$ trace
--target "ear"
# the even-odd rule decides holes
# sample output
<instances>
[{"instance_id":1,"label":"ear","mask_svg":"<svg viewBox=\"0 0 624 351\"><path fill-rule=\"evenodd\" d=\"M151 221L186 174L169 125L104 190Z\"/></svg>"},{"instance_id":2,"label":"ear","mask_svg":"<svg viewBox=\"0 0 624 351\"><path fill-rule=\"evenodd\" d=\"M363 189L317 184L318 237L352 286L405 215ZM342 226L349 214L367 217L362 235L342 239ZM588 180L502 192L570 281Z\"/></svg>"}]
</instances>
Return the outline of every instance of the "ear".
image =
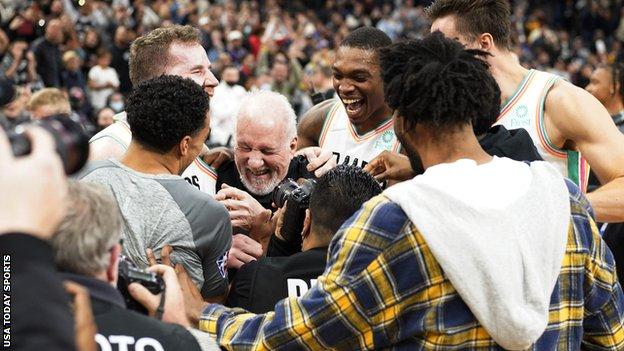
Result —
<instances>
[{"instance_id":1,"label":"ear","mask_svg":"<svg viewBox=\"0 0 624 351\"><path fill-rule=\"evenodd\" d=\"M402 117L397 108L393 113L393 122L395 133L395 134L399 135L403 135L405 130L406 130L406 122L404 118Z\"/></svg>"},{"instance_id":2,"label":"ear","mask_svg":"<svg viewBox=\"0 0 624 351\"><path fill-rule=\"evenodd\" d=\"M494 40L491 34L489 33L483 33L477 37L477 41L478 49L479 49L483 51L489 52L495 47Z\"/></svg>"},{"instance_id":3,"label":"ear","mask_svg":"<svg viewBox=\"0 0 624 351\"><path fill-rule=\"evenodd\" d=\"M179 149L180 155L185 156L188 154L190 145L191 137L187 135L180 141L179 145Z\"/></svg>"},{"instance_id":4,"label":"ear","mask_svg":"<svg viewBox=\"0 0 624 351\"><path fill-rule=\"evenodd\" d=\"M298 143L298 138L296 135L291 141L289 145L290 149L293 154L296 152Z\"/></svg>"},{"instance_id":5,"label":"ear","mask_svg":"<svg viewBox=\"0 0 624 351\"><path fill-rule=\"evenodd\" d=\"M111 248L109 262L107 272L107 278L108 282L114 283L116 286L118 275L118 267L119 259L121 252L121 245L117 243Z\"/></svg>"},{"instance_id":6,"label":"ear","mask_svg":"<svg viewBox=\"0 0 624 351\"><path fill-rule=\"evenodd\" d=\"M311 221L310 213L309 209L306 209L305 214L303 225L303 228L301 234L303 240L304 240L308 237L310 233Z\"/></svg>"}]
</instances>

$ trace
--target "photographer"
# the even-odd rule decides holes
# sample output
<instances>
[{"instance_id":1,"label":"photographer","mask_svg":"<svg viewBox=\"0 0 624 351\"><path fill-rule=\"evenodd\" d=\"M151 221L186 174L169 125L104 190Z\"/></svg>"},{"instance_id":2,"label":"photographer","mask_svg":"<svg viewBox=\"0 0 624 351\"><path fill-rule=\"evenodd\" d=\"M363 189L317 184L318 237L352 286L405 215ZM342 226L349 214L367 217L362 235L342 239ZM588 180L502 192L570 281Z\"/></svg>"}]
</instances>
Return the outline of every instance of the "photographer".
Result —
<instances>
[{"instance_id":1,"label":"photographer","mask_svg":"<svg viewBox=\"0 0 624 351\"><path fill-rule=\"evenodd\" d=\"M168 320L179 325L168 324L127 309L124 298L116 288L118 279L118 270L121 248L119 243L122 224L122 219L114 199L103 187L90 183L69 182L68 211L51 241L54 251L54 260L64 279L77 283L87 288L91 297L91 303L98 331L95 339L102 350L118 349L123 350L140 350L149 346L155 350L185 350L216 349L213 342L202 333L194 330L192 335L184 328L189 328L189 323L184 313L178 313L185 308L171 305L175 302L175 285L165 291L165 306ZM159 272L166 274L165 270L155 269ZM166 281L169 288L170 281ZM199 343L205 346L200 348Z\"/></svg>"},{"instance_id":2,"label":"photographer","mask_svg":"<svg viewBox=\"0 0 624 351\"><path fill-rule=\"evenodd\" d=\"M309 209L305 210L305 220L301 236L303 240L301 252L288 257L268 257L243 265L236 275L226 305L233 307L240 307L255 313L264 313L272 310L277 302L283 298L302 296L315 282L317 277L322 274L325 267L328 247L333 236L344 222L358 210L362 204L381 192L381 187L372 177L357 167L344 165L339 165L318 179L315 186L309 194ZM284 214L283 207L277 214ZM278 228L276 235L282 234ZM288 202L285 206L292 206Z\"/></svg>"}]
</instances>

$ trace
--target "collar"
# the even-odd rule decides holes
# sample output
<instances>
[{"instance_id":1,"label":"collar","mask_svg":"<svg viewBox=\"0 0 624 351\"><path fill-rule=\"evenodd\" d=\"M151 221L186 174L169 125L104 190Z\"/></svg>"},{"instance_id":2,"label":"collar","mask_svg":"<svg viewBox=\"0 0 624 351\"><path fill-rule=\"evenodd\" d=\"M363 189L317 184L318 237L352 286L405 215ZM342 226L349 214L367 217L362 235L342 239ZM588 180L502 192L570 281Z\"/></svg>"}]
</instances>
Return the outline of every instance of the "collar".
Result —
<instances>
[{"instance_id":1,"label":"collar","mask_svg":"<svg viewBox=\"0 0 624 351\"><path fill-rule=\"evenodd\" d=\"M109 284L103 281L90 277L72 273L62 272L61 275L63 279L72 281L83 286L89 291L90 297L99 300L115 305L122 308L126 309L126 304L120 292Z\"/></svg>"}]
</instances>

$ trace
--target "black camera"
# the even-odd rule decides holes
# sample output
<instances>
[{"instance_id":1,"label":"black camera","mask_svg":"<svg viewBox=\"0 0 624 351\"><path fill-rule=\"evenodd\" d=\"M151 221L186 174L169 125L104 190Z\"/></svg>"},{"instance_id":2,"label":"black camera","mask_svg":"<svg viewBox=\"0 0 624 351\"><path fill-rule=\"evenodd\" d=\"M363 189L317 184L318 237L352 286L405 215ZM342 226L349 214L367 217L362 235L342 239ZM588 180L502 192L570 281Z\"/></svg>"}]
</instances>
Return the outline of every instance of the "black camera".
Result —
<instances>
[{"instance_id":1,"label":"black camera","mask_svg":"<svg viewBox=\"0 0 624 351\"><path fill-rule=\"evenodd\" d=\"M89 154L89 138L80 125L69 118L69 116L60 114L52 116L33 123L49 132L53 136L56 146L56 151L59 155L63 163L66 174L70 175L79 171L86 164ZM16 157L26 155L31 152L31 143L22 126L18 126L15 132L8 133L8 137L10 142L13 153Z\"/></svg>"},{"instance_id":2,"label":"black camera","mask_svg":"<svg viewBox=\"0 0 624 351\"><path fill-rule=\"evenodd\" d=\"M163 279L155 273L150 272L138 268L128 259L124 256L121 256L119 262L117 288L121 293L128 309L136 311L145 314L149 314L145 307L135 300L130 294L127 287L132 283L138 283L145 287L153 294L158 294L164 291L165 287Z\"/></svg>"},{"instance_id":3,"label":"black camera","mask_svg":"<svg viewBox=\"0 0 624 351\"><path fill-rule=\"evenodd\" d=\"M283 238L293 244L300 247L302 242L301 232L303 228L303 224L305 217L305 211L309 206L310 196L316 185L315 179L306 179L301 185L297 184L294 180L289 178L278 185L274 190L272 194L272 200L275 205L280 208L286 205L281 232Z\"/></svg>"}]
</instances>

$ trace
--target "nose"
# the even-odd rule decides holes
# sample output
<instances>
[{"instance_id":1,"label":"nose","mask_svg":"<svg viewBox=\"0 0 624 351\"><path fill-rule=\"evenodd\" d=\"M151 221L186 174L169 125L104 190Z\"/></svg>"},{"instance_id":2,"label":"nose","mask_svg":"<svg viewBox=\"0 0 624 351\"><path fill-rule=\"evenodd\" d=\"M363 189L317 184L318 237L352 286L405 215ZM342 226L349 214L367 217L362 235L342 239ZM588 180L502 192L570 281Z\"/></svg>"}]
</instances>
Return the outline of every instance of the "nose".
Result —
<instances>
[{"instance_id":1,"label":"nose","mask_svg":"<svg viewBox=\"0 0 624 351\"><path fill-rule=\"evenodd\" d=\"M341 93L347 93L347 94L354 91L355 89L354 85L346 81L342 81L339 83L338 92Z\"/></svg>"},{"instance_id":2,"label":"nose","mask_svg":"<svg viewBox=\"0 0 624 351\"><path fill-rule=\"evenodd\" d=\"M213 73L209 70L207 70L206 76L204 80L204 88L211 97L213 95L214 89L218 84L219 83L217 79Z\"/></svg>"},{"instance_id":3,"label":"nose","mask_svg":"<svg viewBox=\"0 0 624 351\"><path fill-rule=\"evenodd\" d=\"M264 166L264 162L262 158L255 155L253 155L249 158L248 162L248 166L253 169L258 169Z\"/></svg>"}]
</instances>

